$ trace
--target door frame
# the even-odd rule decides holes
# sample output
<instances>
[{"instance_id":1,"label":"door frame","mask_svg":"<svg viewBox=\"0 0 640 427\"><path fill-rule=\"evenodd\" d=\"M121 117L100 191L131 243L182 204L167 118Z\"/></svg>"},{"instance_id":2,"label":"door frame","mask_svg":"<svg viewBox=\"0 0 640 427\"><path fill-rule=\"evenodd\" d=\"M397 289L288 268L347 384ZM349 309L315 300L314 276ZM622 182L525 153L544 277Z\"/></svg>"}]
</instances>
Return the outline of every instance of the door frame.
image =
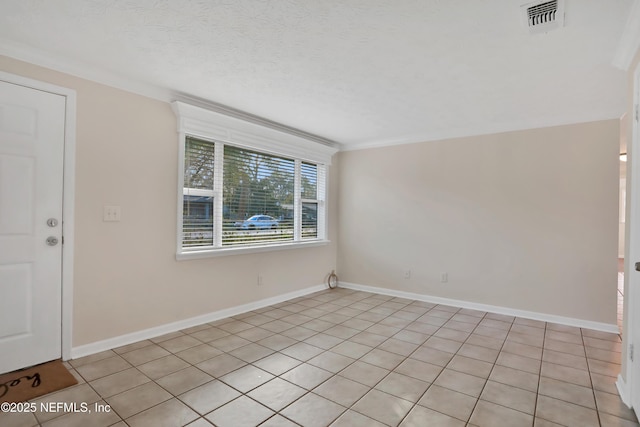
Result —
<instances>
[{"instance_id":1,"label":"door frame","mask_svg":"<svg viewBox=\"0 0 640 427\"><path fill-rule=\"evenodd\" d=\"M639 375L631 358L637 359L640 355L640 343L634 343L634 334L637 334L640 320L640 277L635 270L635 262L640 259L640 237L633 238L632 235L638 235L637 229L640 228L640 168L640 131L639 124L636 118L636 107L640 102L640 64L634 69L632 86L633 102L629 119L631 123L631 132L630 139L627 143L627 167L626 196L627 206L626 210L625 239L624 291L625 297L623 319L622 344L622 371L619 376L616 384L621 398L627 406L632 407L634 401L640 401L640 381L634 381ZM633 352L631 356L631 346L638 347ZM633 409L640 413L640 407Z\"/></svg>"},{"instance_id":2,"label":"door frame","mask_svg":"<svg viewBox=\"0 0 640 427\"><path fill-rule=\"evenodd\" d=\"M74 240L75 223L74 212L75 190L75 161L76 139L76 91L71 89L9 73L0 70L0 80L14 84L66 97L65 108L64 154L63 163L63 211L62 226L63 236L62 255L61 312L62 316L61 335L61 347L62 351L61 358L68 361L71 357L72 341L73 298L74 260Z\"/></svg>"}]
</instances>

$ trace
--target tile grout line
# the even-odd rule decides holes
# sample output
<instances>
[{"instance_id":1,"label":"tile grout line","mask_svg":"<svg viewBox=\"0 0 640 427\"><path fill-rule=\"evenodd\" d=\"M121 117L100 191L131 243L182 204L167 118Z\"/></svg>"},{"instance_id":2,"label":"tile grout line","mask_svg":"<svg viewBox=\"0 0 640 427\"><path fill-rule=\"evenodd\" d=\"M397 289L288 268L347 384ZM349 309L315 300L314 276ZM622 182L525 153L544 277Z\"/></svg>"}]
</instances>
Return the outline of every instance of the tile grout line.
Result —
<instances>
[{"instance_id":1,"label":"tile grout line","mask_svg":"<svg viewBox=\"0 0 640 427\"><path fill-rule=\"evenodd\" d=\"M475 331L480 325L483 320L487 319L487 315L491 313L487 312L484 312L485 314L481 317L476 317L480 320L470 332L468 332L468 337L464 340L459 348L456 352L457 353L453 353L452 352L453 356L441 370L431 383L429 387L425 391L418 400L413 406L412 409L420 404L418 402L422 399L427 392L435 383L445 369L447 369L449 365L458 354L459 350L464 346L471 337ZM463 422L469 423L476 406L480 399L480 395L481 395L484 388L489 380L489 377L494 368L496 364L495 360L492 365L493 365L491 370L487 378L477 377L476 375L470 374L451 368L453 371L465 374L479 378L483 379L485 382L481 391L477 398L455 390L450 389L446 387L442 387L457 393L463 394L470 397L475 398L476 401L473 408L466 421ZM462 308L458 308L458 310L454 312L452 316L448 318L446 322L445 322L440 326L434 332L431 336L432 337L441 329L445 327L448 322L451 321L456 314L459 314ZM498 351L498 355L499 355L506 341L508 334L507 332L507 336L503 339L503 343L501 347ZM452 415L445 414L439 411L434 409L428 408L434 411L455 419L459 419L451 416ZM484 361L476 358L470 357L462 355L462 357L467 357L471 359L479 361ZM510 331L515 321L515 316L513 322L512 320L509 330ZM484 326L492 329L496 329L489 326ZM488 347L482 347L487 348L491 350L496 350ZM438 351L442 351L444 350L433 349ZM411 354L415 353L418 349L411 353ZM435 309L439 304L432 308ZM474 343L469 345L475 345ZM496 320L494 319L488 319L491 320ZM462 323L466 323L468 322L461 322ZM445 337L441 339L446 339ZM455 339L451 341L456 341ZM410 355L406 357L407 359ZM497 358L499 356L496 356L496 360ZM424 363L429 363L428 361ZM429 340L427 339L425 342ZM467 331L460 331L463 332ZM476 316L471 316L474 317ZM436 325L431 325L434 326ZM449 329L451 328L446 328ZM435 337L438 338L440 337ZM478 346L481 347L483 346Z\"/></svg>"},{"instance_id":2,"label":"tile grout line","mask_svg":"<svg viewBox=\"0 0 640 427\"><path fill-rule=\"evenodd\" d=\"M123 422L128 425L126 420L136 416L146 411L150 410L171 400L176 399L197 414L198 418L195 419L204 418L204 415L200 415L200 413L184 402L176 395L158 383L156 379L153 379L139 369L138 366L155 361L167 356L161 356L138 365L134 365L123 358L123 359L129 363L140 373L150 380L149 382L136 386L116 394L116 395L109 397L113 397L119 394L129 391L146 384L153 383L171 395L172 397L133 414L126 418L123 417L118 414ZM159 378L160 379L189 368L189 367L193 367L208 375L210 375L203 371L195 365L181 358L181 357L161 346L160 343L176 338L181 337L179 336L162 341L156 342L149 340L152 344L160 347L167 351L172 355L189 364L190 366L171 373ZM181 331L177 331L182 333L183 336L192 336ZM206 384L216 380L216 378L212 376L212 380L205 383ZM139 349L142 349L149 346L146 346ZM106 401L106 397L102 399ZM191 390L186 390L185 393ZM191 337L197 340L197 338Z\"/></svg>"},{"instance_id":3,"label":"tile grout line","mask_svg":"<svg viewBox=\"0 0 640 427\"><path fill-rule=\"evenodd\" d=\"M380 383L393 372L392 368L390 371L377 382L374 385L370 386L366 385L368 384L363 384L357 381L344 377L341 377L348 380L353 381L359 384L361 384L369 388L369 390L358 399L354 402L334 420L333 419L332 423L336 421L338 419L345 413L350 410L354 411L355 412L368 418L373 419L373 418L356 410L352 408L373 390L374 390L376 386ZM344 371L346 369L350 366L354 364L365 356L370 353L374 350L376 349L385 342L392 338L395 334L389 337L385 337L387 338L377 346L372 348L372 349L360 357L361 358L356 359L348 365L339 371L335 373L330 377L321 383L315 386L314 389L325 383L330 379L335 376L338 376L340 372ZM379 324L384 320L388 318L393 316L393 314L403 309L399 309L395 311L394 312L387 315L382 319L381 319L369 327ZM409 356L403 356L404 360L396 365L396 367L403 363L405 360L409 358ZM375 306L374 308L379 306L385 303L386 302L391 301L395 298L390 299ZM381 390L377 390L379 391L394 397L399 398L398 396L395 396L385 392ZM378 367L378 366L370 364L366 362L362 361L361 363L364 363L373 366ZM430 311L436 307L432 307L425 313L424 314L428 313ZM366 331L366 328L365 330L361 330L359 333ZM333 402L340 405L344 407L344 406L336 402L332 401ZM407 414L413 409L413 405L412 407L408 412ZM405 305L405 307L406 307L412 303L410 303ZM313 393L312 389L311 391L310 389L309 393ZM345 339L347 340L343 340L343 343L344 342L350 339ZM349 320L345 320L344 322L340 323L341 324ZM404 327L399 330L404 330ZM331 347L332 348L336 347L338 344L335 346ZM330 352L330 349L325 350ZM374 419L375 421L380 422L380 421ZM351 317L355 319L356 316ZM295 402L291 402L292 405ZM388 325L384 325L382 326L386 326ZM414 352L410 353L411 354ZM307 362L302 362L305 363ZM381 368L384 369L386 368Z\"/></svg>"},{"instance_id":4,"label":"tile grout line","mask_svg":"<svg viewBox=\"0 0 640 427\"><path fill-rule=\"evenodd\" d=\"M490 372L476 400L476 401L467 421L468 425L481 399L482 394L484 391L491 375L497 363L497 359L502 351L508 338L509 333L513 327L515 320L515 316L513 321L512 321L508 331L499 350ZM483 320L486 319L487 314L483 318ZM532 420L535 421L535 416ZM508 409L513 409L512 407Z\"/></svg>"},{"instance_id":5,"label":"tile grout line","mask_svg":"<svg viewBox=\"0 0 640 427\"><path fill-rule=\"evenodd\" d=\"M293 420L291 420L283 414L281 412L301 399L309 394L314 393L312 394L316 395L312 390L314 389L323 384L333 377L339 373L335 373L331 372L333 374L332 375L320 383L314 386L313 389L311 390L305 389L305 393L300 396L296 399L293 400L283 407L276 411L257 401L249 396L247 396L248 393L267 383L261 384L259 385L250 390L245 393L244 393L239 390L235 389L232 385L228 384L223 381L222 382L240 393L240 396L239 396L232 400L219 407L221 407L235 400L236 400L242 396L246 396L246 397L274 412L274 414L262 422L261 424L268 421L269 419L274 417L277 415L279 415L293 422ZM315 332L315 333L303 340L294 339L298 342L290 345L279 350L275 351L271 354L279 353L284 355L287 356L287 355L283 353L280 352L285 349L293 346L299 343L301 343L305 342L305 340L325 332L321 331L309 330ZM290 382L283 378L281 378L281 376L290 371L296 368L297 367L292 367L292 368L278 375L274 376L274 378L279 378L286 382L295 386L300 387L299 385ZM248 361L246 366L250 365L260 369L262 369L252 364L256 362L263 359L270 356L271 355L268 355L249 363ZM292 327L282 331L279 333L273 333L279 335L283 332L285 332L296 327L304 327L300 325L293 325ZM336 344L335 346L331 347L328 349L323 349L322 348L323 352L318 354L319 355L324 353L328 351L332 348L340 344ZM215 408L201 417L203 417L203 418L207 415L220 408ZM297 360L301 362L301 364L309 363L307 362L313 358L312 356L312 358L305 361L298 359ZM346 410L341 412L338 416L338 418L348 410L350 409L346 407ZM235 371L242 368L243 367L240 367L235 370L228 372L230 373L224 374L226 375ZM339 325L349 320L345 320L344 322L339 323L335 323L334 326ZM356 361L359 359L355 359L355 360L344 368L343 369L351 365ZM341 343L347 341L347 339L343 339L339 337L335 337L343 340L342 341ZM325 316L326 314L321 316L314 318L314 320L319 318ZM219 377L215 377L214 380L216 380L221 381ZM377 307L385 302L381 302L381 303L373 307ZM284 316L274 320L279 320L287 316ZM289 311L283 308L287 306L288 305L284 305L282 309L286 311ZM333 312L327 312L327 315L328 314L333 313ZM391 314L387 316L386 315L385 319L391 315ZM348 307L346 306L342 306L342 308ZM230 353L224 352L222 353L226 354ZM338 311L341 309L338 309L334 311ZM236 356L230 355L234 358ZM297 358L293 357L291 358L295 359ZM316 366L314 365L310 365L314 367ZM352 316L351 318L355 317L356 316ZM245 347L243 346L242 346L238 348ZM323 368L320 368L316 367L316 368L321 369ZM237 319L241 321L243 320L239 319ZM234 350L230 350L232 351L236 350L235 348ZM256 327L260 327L258 326L253 326ZM345 406L339 405L343 407ZM327 329L331 329L331 326L330 328ZM333 402L336 403L337 405L337 402ZM331 421L334 422L335 420ZM280 309L280 307L277 308ZM294 313L296 312L291 312ZM334 322L329 322L332 323ZM307 344L310 345L312 344ZM301 365L296 365L299 366ZM326 371L329 372L331 371Z\"/></svg>"},{"instance_id":6,"label":"tile grout line","mask_svg":"<svg viewBox=\"0 0 640 427\"><path fill-rule=\"evenodd\" d=\"M432 386L440 374L445 368L446 367L443 367L437 377L432 380L429 385L416 401L417 402L412 402L411 401L412 405L407 412L401 419L398 423L399 426L405 419L406 419L416 406L418 406L418 403ZM445 321L442 325L438 326L436 330L421 344L418 345L418 347L406 356L400 355L404 357L404 360L397 365L394 369L401 365L403 363L408 359L426 342L430 338L434 336L440 329L444 327ZM427 314L431 311L435 309L440 304L437 304L433 307L429 308L429 310L419 317L419 318ZM383 381L383 380L393 372L393 370L390 370L389 374L385 375L376 385ZM448 321L458 312L461 310L459 308L457 311L453 313L451 317L446 321ZM365 393L358 401L365 397L368 393ZM396 396L389 393L386 393L397 398L401 398L398 396ZM413 323L418 320L416 319L409 324ZM358 402L355 402L352 406L356 404ZM400 329L405 331L405 328ZM370 389L373 390L375 386ZM385 391L379 390L383 393ZM436 326L434 325L430 325L434 327ZM389 339L393 337L389 337L388 339ZM415 359L413 360L417 360L419 359ZM427 363L429 362L425 362L423 363ZM407 399L402 399L405 400Z\"/></svg>"},{"instance_id":7,"label":"tile grout line","mask_svg":"<svg viewBox=\"0 0 640 427\"><path fill-rule=\"evenodd\" d=\"M373 419L367 415L357 411L353 409L352 408L367 395L370 391L374 390L376 386L380 383L394 371L389 369L389 373L388 373L378 381L375 385L371 386L354 381L365 386L369 388L369 391L362 396L348 407L347 406L346 411L343 411L338 417L342 416L345 412L349 410L353 410L361 415ZM332 372L333 375L314 387L314 389L315 389L331 379L333 377L337 375L345 369L352 365L357 361L358 361L363 357L370 353L372 351L377 348L385 342L394 337L395 333L394 335L387 337L387 339L378 345L379 346L374 347L369 351L360 357L361 358L356 359L348 365L339 371L335 373ZM399 308L399 309L387 315L382 319L381 319L377 322L374 323L374 325L379 323L388 318L393 316L393 314L397 312L402 310L402 308ZM417 351L417 347L416 350L413 351L406 356L400 354L399 356L403 356L404 360L396 365L396 367L403 363L404 361L410 357L410 355ZM294 401L290 402L287 406L283 407L280 411L284 410L287 407L291 405L303 397L305 396L303 395ZM417 404L412 402L413 404L405 416L401 421L406 417ZM434 306L430 308L424 313L422 315L426 314L437 307L437 305L434 305ZM402 399L398 396L393 395L385 392L381 390L377 390L383 393L388 394L393 397ZM443 323L434 333L434 334L444 326L444 324ZM316 395L318 394L313 393L313 390L309 390L305 395L311 393L312 393ZM326 352L340 344L336 344L336 345L324 351ZM374 308L379 306L380 305L384 304L384 302L382 302L374 307ZM403 308L405 308L410 305L412 304L410 303L405 305ZM385 301L386 302L391 301L395 298L392 298ZM331 401L339 405L345 407L337 402ZM343 342L350 340L348 339L343 339ZM359 333L366 331L366 328L365 330L361 330ZM345 322L339 323L341 324L347 322L348 320L343 321ZM362 363L369 364L369 363L362 361ZM413 323L417 320L414 320L410 322ZM405 329L401 328L399 332ZM425 392L420 396L422 397L426 391L425 389ZM430 337L434 335L432 334L431 333ZM352 316L352 318L353 318L357 316ZM307 363L308 361L306 362L301 362L303 363ZM371 366L376 366L377 368L376 364ZM350 380L350 379L343 377L344 378ZM453 313L457 313L457 311ZM436 325L432 325L430 326L434 326ZM430 386L426 389L429 390L428 389ZM417 346L420 347L420 345ZM459 308L458 311L460 310ZM393 353L396 354L398 353Z\"/></svg>"},{"instance_id":8,"label":"tile grout line","mask_svg":"<svg viewBox=\"0 0 640 427\"><path fill-rule=\"evenodd\" d=\"M339 372L341 372L349 367L359 360L367 354L374 350L378 346L376 346L366 353L359 358L354 360L346 366L339 371L334 373L334 372L329 371L332 375L313 387L311 390L307 390L305 394L302 395L293 401L289 403L278 411L272 416L279 415L284 417L289 420L285 415L281 414L281 412L301 399L309 394L313 394L322 398L325 398L322 396L320 396L313 392L313 390L329 381L332 378L339 375ZM331 421L333 423L348 411L361 400L378 384L386 378L391 372L382 378L373 386L369 386L347 378L345 377L341 377L348 380L353 381L359 384L361 384L369 388L368 392L366 393L348 407L346 407L343 405L330 399L326 399L346 409L340 413L335 419ZM325 350L321 353L314 357L316 357L329 351L339 345L351 339L350 338L344 339L340 337L335 337L342 339L342 342L331 347ZM392 316L393 313L390 313L383 318L373 324L378 324L382 321ZM380 303L374 306L374 308L379 306L387 302L392 300L394 298L391 298ZM342 323L346 322L356 317L357 316L352 316L351 318L344 321L334 325L342 325ZM368 418L373 420L373 418L354 410L355 412ZM295 369L295 367L277 376L278 378L282 375L291 370ZM317 335L325 332L319 332L307 338L307 339ZM307 361L302 361L303 364L308 363L308 359ZM318 367L314 365L310 365L319 369L323 369ZM366 330L361 330L358 334L363 332ZM388 337L383 343L389 339L392 337ZM281 379L290 383L290 382L283 378ZM330 326L327 330L332 328ZM344 308L349 306L343 306ZM304 342L303 340L298 342ZM293 384L299 387L299 385ZM313 357L309 359L310 361ZM361 363L366 363L365 361ZM327 335L334 336L329 334ZM335 311L339 311L339 309ZM367 298L362 298L365 299ZM365 310L368 311L370 310ZM395 310L398 311L400 310ZM291 344L294 345L296 344ZM335 353L338 354L340 353ZM344 356L347 357L349 356ZM374 366L376 365L371 365Z\"/></svg>"},{"instance_id":9,"label":"tile grout line","mask_svg":"<svg viewBox=\"0 0 640 427\"><path fill-rule=\"evenodd\" d=\"M542 343L542 350L540 360L540 366L538 372L538 380L535 399L534 410L534 414L533 421L535 426L535 421L537 417L538 409L538 401L540 394L540 385L542 378L542 371L543 363L545 348L545 344L548 327L548 323L546 321L544 324L544 333Z\"/></svg>"},{"instance_id":10,"label":"tile grout line","mask_svg":"<svg viewBox=\"0 0 640 427\"><path fill-rule=\"evenodd\" d=\"M587 365L587 370L589 377L589 382L591 386L592 395L594 400L595 410L599 426L602 426L602 421L600 415L600 411L598 408L598 401L596 395L596 391L594 387L589 360L586 353L586 344L585 339L582 328L580 328L580 336L584 351L585 360Z\"/></svg>"},{"instance_id":11,"label":"tile grout line","mask_svg":"<svg viewBox=\"0 0 640 427\"><path fill-rule=\"evenodd\" d=\"M419 402L434 384L447 367L455 357L458 353L459 349L466 343L473 333L478 327L480 325L481 321L485 319L487 312L481 317L478 317L480 320L472 330L467 338L463 341L461 345L453 356L447 363L440 371L427 388L422 394L411 409L407 414L408 415L414 407L419 405ZM440 330L445 327L445 326L454 316L460 312L461 308L460 308L455 312L453 312L452 316L445 322L440 326L434 332L431 336L432 337ZM476 405L474 404L474 407L470 413L464 424L468 424ZM443 414L443 413L434 409L428 408L434 411L455 419L458 419L447 414ZM418 349L411 353L411 354L415 353ZM476 400L476 404L479 398L479 396ZM434 349L437 350L439 349ZM438 350L441 351L443 350ZM427 363L429 362L424 362ZM442 387L445 388L447 387ZM454 391L456 390L451 390Z\"/></svg>"}]
</instances>

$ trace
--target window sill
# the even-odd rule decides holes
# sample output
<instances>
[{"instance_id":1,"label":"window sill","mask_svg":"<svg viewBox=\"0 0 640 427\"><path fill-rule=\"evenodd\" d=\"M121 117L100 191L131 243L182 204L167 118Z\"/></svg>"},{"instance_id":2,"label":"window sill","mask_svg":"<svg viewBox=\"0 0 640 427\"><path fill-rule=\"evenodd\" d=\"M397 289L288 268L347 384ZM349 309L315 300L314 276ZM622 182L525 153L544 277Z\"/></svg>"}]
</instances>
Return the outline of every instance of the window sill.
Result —
<instances>
[{"instance_id":1,"label":"window sill","mask_svg":"<svg viewBox=\"0 0 640 427\"><path fill-rule=\"evenodd\" d=\"M223 256L247 254L285 250L322 246L329 244L330 240L313 240L313 241L289 243L290 244L267 245L261 246L234 248L223 248L200 250L196 250L180 252L176 253L176 260L181 261L216 257Z\"/></svg>"}]
</instances>

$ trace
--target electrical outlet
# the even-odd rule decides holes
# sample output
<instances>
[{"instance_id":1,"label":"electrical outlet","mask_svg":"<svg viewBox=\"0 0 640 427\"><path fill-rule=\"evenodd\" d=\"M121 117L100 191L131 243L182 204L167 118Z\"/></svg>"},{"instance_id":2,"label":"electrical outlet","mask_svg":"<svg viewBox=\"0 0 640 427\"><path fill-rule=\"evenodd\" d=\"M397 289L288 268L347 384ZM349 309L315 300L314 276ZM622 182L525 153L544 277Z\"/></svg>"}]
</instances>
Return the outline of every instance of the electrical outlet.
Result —
<instances>
[{"instance_id":1,"label":"electrical outlet","mask_svg":"<svg viewBox=\"0 0 640 427\"><path fill-rule=\"evenodd\" d=\"M440 275L440 282L443 283L447 283L448 281L448 273L446 272L442 272Z\"/></svg>"},{"instance_id":2,"label":"electrical outlet","mask_svg":"<svg viewBox=\"0 0 640 427\"><path fill-rule=\"evenodd\" d=\"M121 220L121 207L119 206L104 206L103 209L103 221L106 222L117 222Z\"/></svg>"},{"instance_id":3,"label":"electrical outlet","mask_svg":"<svg viewBox=\"0 0 640 427\"><path fill-rule=\"evenodd\" d=\"M264 280L262 275L260 274L259 273L257 280L257 284L258 286L262 286L264 284Z\"/></svg>"},{"instance_id":4,"label":"electrical outlet","mask_svg":"<svg viewBox=\"0 0 640 427\"><path fill-rule=\"evenodd\" d=\"M404 274L404 278L406 279L410 279L411 278L411 274L412 274L411 270L405 270Z\"/></svg>"}]
</instances>

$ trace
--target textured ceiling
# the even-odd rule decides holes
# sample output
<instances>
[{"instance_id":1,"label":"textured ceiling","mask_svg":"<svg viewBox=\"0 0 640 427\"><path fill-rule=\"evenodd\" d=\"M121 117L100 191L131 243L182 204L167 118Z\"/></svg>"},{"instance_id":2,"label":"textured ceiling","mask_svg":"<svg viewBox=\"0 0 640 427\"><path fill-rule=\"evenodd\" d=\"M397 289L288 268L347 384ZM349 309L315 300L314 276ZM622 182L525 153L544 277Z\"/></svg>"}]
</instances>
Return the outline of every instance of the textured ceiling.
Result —
<instances>
[{"instance_id":1,"label":"textured ceiling","mask_svg":"<svg viewBox=\"0 0 640 427\"><path fill-rule=\"evenodd\" d=\"M625 111L626 74L610 65L634 0L566 0L566 27L544 34L530 35L522 24L519 5L527 0L394 0L182 0L0 0L0 46L10 46L23 57L55 58L57 64L74 64L74 70L97 70L134 84L141 83L208 100L342 143L347 148L427 140L618 117Z\"/></svg>"}]
</instances>

